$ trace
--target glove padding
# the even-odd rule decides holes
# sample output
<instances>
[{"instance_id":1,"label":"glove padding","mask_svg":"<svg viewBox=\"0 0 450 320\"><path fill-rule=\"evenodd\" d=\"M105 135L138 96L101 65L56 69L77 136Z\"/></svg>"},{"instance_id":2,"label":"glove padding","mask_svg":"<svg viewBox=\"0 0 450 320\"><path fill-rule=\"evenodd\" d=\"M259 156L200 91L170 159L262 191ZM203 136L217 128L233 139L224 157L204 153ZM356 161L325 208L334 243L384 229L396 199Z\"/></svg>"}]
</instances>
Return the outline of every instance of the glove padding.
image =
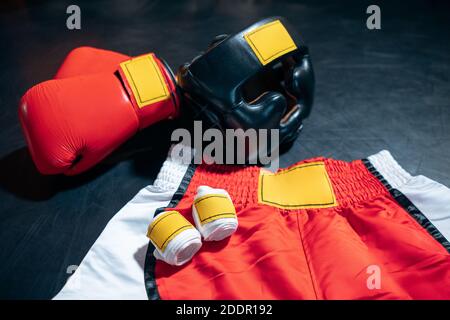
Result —
<instances>
[{"instance_id":1,"label":"glove padding","mask_svg":"<svg viewBox=\"0 0 450 320\"><path fill-rule=\"evenodd\" d=\"M74 50L69 54L53 80L43 82L29 89L22 98L19 105L19 117L31 155L39 171L44 174L59 174L74 175L87 170L99 162L139 130L151 125L159 121L177 116L179 104L175 80L169 67L160 59L153 54L149 54L133 58L114 52L85 47Z\"/></svg>"}]
</instances>

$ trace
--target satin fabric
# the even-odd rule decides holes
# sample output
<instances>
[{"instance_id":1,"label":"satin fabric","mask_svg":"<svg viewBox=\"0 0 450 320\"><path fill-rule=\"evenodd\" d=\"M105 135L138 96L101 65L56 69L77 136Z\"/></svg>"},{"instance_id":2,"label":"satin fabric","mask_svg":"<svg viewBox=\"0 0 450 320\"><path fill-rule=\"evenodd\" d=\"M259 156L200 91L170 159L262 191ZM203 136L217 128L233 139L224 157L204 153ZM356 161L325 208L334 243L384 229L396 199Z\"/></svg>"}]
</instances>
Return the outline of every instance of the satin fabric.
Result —
<instances>
[{"instance_id":1,"label":"satin fabric","mask_svg":"<svg viewBox=\"0 0 450 320\"><path fill-rule=\"evenodd\" d=\"M229 166L198 166L182 198L175 208L192 222L191 207L197 187L202 184L227 190L236 206L239 228L230 238L219 242L205 242L202 248L189 263L181 267L175 267L156 261L155 272L158 291L161 299L450 299L450 256L446 249L399 204L382 182L369 171L362 161L345 162L331 159L315 158L303 162L324 161L338 204L335 208L288 210L259 204L257 198L259 167L242 168ZM373 279L378 276L379 286L373 287Z\"/></svg>"}]
</instances>

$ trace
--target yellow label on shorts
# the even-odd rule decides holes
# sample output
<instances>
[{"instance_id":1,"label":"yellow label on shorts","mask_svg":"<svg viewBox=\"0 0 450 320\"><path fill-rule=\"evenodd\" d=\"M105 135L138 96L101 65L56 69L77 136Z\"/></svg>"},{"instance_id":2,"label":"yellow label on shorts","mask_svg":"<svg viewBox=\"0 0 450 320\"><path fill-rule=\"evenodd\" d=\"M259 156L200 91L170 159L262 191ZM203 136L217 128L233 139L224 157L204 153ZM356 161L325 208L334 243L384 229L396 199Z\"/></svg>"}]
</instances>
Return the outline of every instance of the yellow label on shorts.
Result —
<instances>
[{"instance_id":1,"label":"yellow label on shorts","mask_svg":"<svg viewBox=\"0 0 450 320\"><path fill-rule=\"evenodd\" d=\"M195 227L183 216L179 212L175 211L167 211L159 215L153 220L149 226L148 230L147 235L155 246L162 252L164 251L170 241L180 233L185 230Z\"/></svg>"},{"instance_id":2,"label":"yellow label on shorts","mask_svg":"<svg viewBox=\"0 0 450 320\"><path fill-rule=\"evenodd\" d=\"M323 162L314 162L299 165L278 173L265 172L261 170L259 178L258 195L258 199L259 203L265 204L285 209L318 208L323 208L337 206L337 202L324 164Z\"/></svg>"},{"instance_id":3,"label":"yellow label on shorts","mask_svg":"<svg viewBox=\"0 0 450 320\"><path fill-rule=\"evenodd\" d=\"M170 94L161 72L152 54L147 54L147 55L136 57L121 63L120 66L132 91L139 108L142 108L149 105L169 98Z\"/></svg>"},{"instance_id":4,"label":"yellow label on shorts","mask_svg":"<svg viewBox=\"0 0 450 320\"><path fill-rule=\"evenodd\" d=\"M194 205L198 215L201 225L218 219L225 218L236 218L236 211L234 206L232 202L226 195L220 194L210 194L200 197L195 200Z\"/></svg>"},{"instance_id":5,"label":"yellow label on shorts","mask_svg":"<svg viewBox=\"0 0 450 320\"><path fill-rule=\"evenodd\" d=\"M280 21L277 20L263 25L245 34L244 37L261 63L265 65L279 57L298 48L286 29Z\"/></svg>"}]
</instances>

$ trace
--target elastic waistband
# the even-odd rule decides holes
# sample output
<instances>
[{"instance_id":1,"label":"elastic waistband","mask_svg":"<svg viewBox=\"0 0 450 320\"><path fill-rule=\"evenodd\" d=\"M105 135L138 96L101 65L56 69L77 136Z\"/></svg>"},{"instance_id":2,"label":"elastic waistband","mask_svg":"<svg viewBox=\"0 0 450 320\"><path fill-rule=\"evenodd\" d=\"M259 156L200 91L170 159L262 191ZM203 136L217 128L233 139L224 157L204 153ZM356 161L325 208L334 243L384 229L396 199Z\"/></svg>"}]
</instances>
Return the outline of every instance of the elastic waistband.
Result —
<instances>
[{"instance_id":1,"label":"elastic waistband","mask_svg":"<svg viewBox=\"0 0 450 320\"><path fill-rule=\"evenodd\" d=\"M367 159L370 163L383 177L393 188L398 188L408 183L413 177L413 176L403 169L393 157L390 152L386 150L383 150L373 155L368 157Z\"/></svg>"},{"instance_id":2,"label":"elastic waistband","mask_svg":"<svg viewBox=\"0 0 450 320\"><path fill-rule=\"evenodd\" d=\"M182 182L187 172L190 165L188 159L192 159L191 155L193 151L189 148L180 144L178 145L174 145L169 149L168 155L161 168L152 186L157 188L162 191L174 191L178 189ZM183 152L188 154L185 158L173 156L173 152L178 154Z\"/></svg>"},{"instance_id":3,"label":"elastic waistband","mask_svg":"<svg viewBox=\"0 0 450 320\"><path fill-rule=\"evenodd\" d=\"M399 165L388 151L384 150L369 157L365 160L357 160L349 162L319 157L302 161L285 169L281 169L277 172L282 172L300 164L319 161L324 163L335 196L339 207L365 201L381 195L388 195L389 191L383 179L387 181L392 187L397 188L401 185L406 183L413 177ZM194 171L192 165L184 164L169 156L165 162L156 180L154 185L163 188L176 188L184 185L182 192L184 196L193 199L198 186L205 185L215 188L221 188L228 191L236 206L243 207L258 203L258 183L261 168L255 166L211 165L198 165Z\"/></svg>"}]
</instances>

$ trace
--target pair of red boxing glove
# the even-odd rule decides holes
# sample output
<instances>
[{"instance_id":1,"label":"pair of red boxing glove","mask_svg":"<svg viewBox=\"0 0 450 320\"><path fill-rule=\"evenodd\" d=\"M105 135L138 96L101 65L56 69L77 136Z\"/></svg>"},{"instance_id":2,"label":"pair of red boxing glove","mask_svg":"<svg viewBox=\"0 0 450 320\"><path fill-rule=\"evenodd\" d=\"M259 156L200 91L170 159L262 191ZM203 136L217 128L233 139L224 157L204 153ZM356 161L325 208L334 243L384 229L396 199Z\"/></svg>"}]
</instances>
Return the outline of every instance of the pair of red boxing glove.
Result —
<instances>
[{"instance_id":1,"label":"pair of red boxing glove","mask_svg":"<svg viewBox=\"0 0 450 320\"><path fill-rule=\"evenodd\" d=\"M179 109L179 98L176 92L176 84L175 79L169 67L153 53L132 58L119 53L88 47L79 47L70 52L52 80L43 82L29 89L20 101L19 116L32 157L39 171L44 174L59 174L74 175L82 172L95 165L138 131L158 121L176 116Z\"/></svg>"}]
</instances>

